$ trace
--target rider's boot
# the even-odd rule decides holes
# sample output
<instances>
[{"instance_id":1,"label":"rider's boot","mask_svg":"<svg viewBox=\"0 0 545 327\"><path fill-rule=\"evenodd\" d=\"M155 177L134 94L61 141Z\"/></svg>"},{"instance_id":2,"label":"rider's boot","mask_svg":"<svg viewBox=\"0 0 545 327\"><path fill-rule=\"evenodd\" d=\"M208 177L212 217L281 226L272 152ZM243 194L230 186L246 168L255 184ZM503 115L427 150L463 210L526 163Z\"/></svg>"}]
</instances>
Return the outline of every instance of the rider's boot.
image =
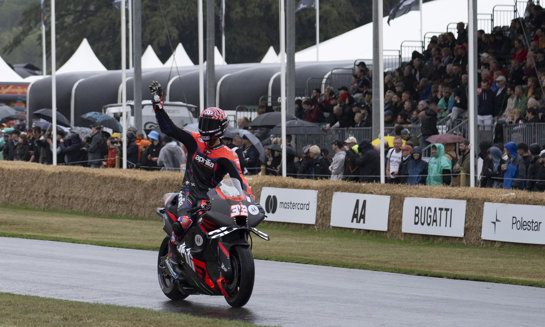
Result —
<instances>
[{"instance_id":1,"label":"rider's boot","mask_svg":"<svg viewBox=\"0 0 545 327\"><path fill-rule=\"evenodd\" d=\"M173 231L170 242L170 252L169 259L172 263L176 264L180 264L183 260L181 253L179 252L177 248L183 241L183 237L187 231L191 226L193 222L191 218L186 215L182 215L184 216L179 217L177 222L173 223Z\"/></svg>"}]
</instances>

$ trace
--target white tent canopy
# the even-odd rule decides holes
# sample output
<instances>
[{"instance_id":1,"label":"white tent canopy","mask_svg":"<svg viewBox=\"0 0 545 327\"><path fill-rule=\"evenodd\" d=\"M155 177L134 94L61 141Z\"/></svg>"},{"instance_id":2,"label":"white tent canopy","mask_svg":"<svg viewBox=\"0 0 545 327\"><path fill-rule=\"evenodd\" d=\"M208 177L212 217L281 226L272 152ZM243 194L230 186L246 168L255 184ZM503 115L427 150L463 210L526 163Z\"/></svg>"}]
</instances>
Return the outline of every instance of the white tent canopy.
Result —
<instances>
[{"instance_id":1,"label":"white tent canopy","mask_svg":"<svg viewBox=\"0 0 545 327\"><path fill-rule=\"evenodd\" d=\"M65 64L56 71L58 73L81 72L84 71L107 71L106 67L102 64L93 51L87 39L84 38L78 48L71 57L67 60Z\"/></svg>"},{"instance_id":2,"label":"white tent canopy","mask_svg":"<svg viewBox=\"0 0 545 327\"><path fill-rule=\"evenodd\" d=\"M373 40L372 22L320 43L319 50L320 61L371 59L373 52ZM447 24L454 22L467 22L468 18L467 0L434 0L423 4L423 33L429 32L446 32ZM399 50L402 42L406 40L422 40L419 35L420 17L420 11L412 11L410 12L387 23L388 16L383 19L383 48L386 50L390 49ZM478 0L478 13L491 13L494 5L514 5L514 0ZM296 62L316 61L316 46L312 46L295 53Z\"/></svg>"},{"instance_id":3,"label":"white tent canopy","mask_svg":"<svg viewBox=\"0 0 545 327\"><path fill-rule=\"evenodd\" d=\"M214 50L214 61L215 65L222 65L226 64L226 63L223 58L223 57L220 52L218 48L215 45Z\"/></svg>"},{"instance_id":4,"label":"white tent canopy","mask_svg":"<svg viewBox=\"0 0 545 327\"><path fill-rule=\"evenodd\" d=\"M171 67L175 65L178 66L193 66L194 64L191 60L182 44L180 43L179 42L174 52L169 59L165 62L164 67Z\"/></svg>"},{"instance_id":5,"label":"white tent canopy","mask_svg":"<svg viewBox=\"0 0 545 327\"><path fill-rule=\"evenodd\" d=\"M0 82L22 82L24 81L22 77L15 72L0 56Z\"/></svg>"},{"instance_id":6,"label":"white tent canopy","mask_svg":"<svg viewBox=\"0 0 545 327\"><path fill-rule=\"evenodd\" d=\"M158 68L163 67L163 64L153 49L151 45L148 45L142 56L141 62L141 66L143 69L150 68Z\"/></svg>"},{"instance_id":7,"label":"white tent canopy","mask_svg":"<svg viewBox=\"0 0 545 327\"><path fill-rule=\"evenodd\" d=\"M270 46L266 53L261 61L261 63L280 63L280 59L278 54L276 52L272 46Z\"/></svg>"}]
</instances>

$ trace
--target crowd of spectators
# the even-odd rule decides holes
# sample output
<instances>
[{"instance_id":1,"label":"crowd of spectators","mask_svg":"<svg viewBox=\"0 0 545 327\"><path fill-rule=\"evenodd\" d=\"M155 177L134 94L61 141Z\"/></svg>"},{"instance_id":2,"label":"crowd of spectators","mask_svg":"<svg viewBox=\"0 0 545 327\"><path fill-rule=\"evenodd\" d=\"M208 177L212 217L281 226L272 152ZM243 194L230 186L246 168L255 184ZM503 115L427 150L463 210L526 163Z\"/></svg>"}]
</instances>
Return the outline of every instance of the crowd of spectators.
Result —
<instances>
[{"instance_id":1,"label":"crowd of spectators","mask_svg":"<svg viewBox=\"0 0 545 327\"><path fill-rule=\"evenodd\" d=\"M83 137L76 131L61 129L57 129L57 149L53 152L53 136L51 128L44 130L37 125L25 132L24 124L15 124L14 126L0 129L0 159L14 161L23 161L47 164L52 164L54 152L57 157L57 165L75 165L96 168L119 168L122 164L123 149L120 134L107 132L99 125L92 126L90 134ZM161 135L156 131L151 131L148 135L142 134L137 134L135 130L129 130L127 134L127 167L151 170L175 170L180 171L185 166L185 153L181 145L166 135Z\"/></svg>"},{"instance_id":2,"label":"crowd of spectators","mask_svg":"<svg viewBox=\"0 0 545 327\"><path fill-rule=\"evenodd\" d=\"M479 128L494 131L494 142L483 142L479 148L479 156L484 164L477 184L483 187L499 187L545 191L545 152L539 144L513 143L503 139L501 126L545 122L545 12L541 6L529 2L524 18L512 19L510 26L495 27L490 34L482 30L477 31L478 55L478 90L468 90L468 38L466 26L463 22L457 24L456 33L448 32L432 37L422 52L413 51L411 60L384 73L384 123L395 131L392 144L384 154L386 165L381 167L378 146L370 140L358 140L352 136L344 140L336 140L331 145L311 144L296 149L289 135L287 141L287 175L300 178L344 180L363 182L378 182L381 170L385 171L387 182L396 183L438 185L469 185L469 150L472 145L465 140L456 144L430 144L427 138L439 134L438 123L452 129L468 117L468 92L476 92L478 101L477 110ZM107 135L96 125L90 136L81 137L76 133L59 131L57 150L52 152L51 131L35 127L28 131L16 127L4 130L0 145L5 160L20 160L50 164L55 151L60 164L110 168L119 167L122 148L118 134ZM295 117L318 125L324 130L333 133L337 128L372 127L372 117L380 111L371 105L373 71L362 61L355 66L351 84L337 89L326 87L324 92L315 88L309 97L295 100ZM251 132L255 139L242 132L226 136L223 142L239 155L242 170L246 174L282 175L281 140L270 134L270 128L252 128L249 117L242 117L237 122L237 128ZM182 169L185 161L183 147L175 141L154 131L147 135L129 131L127 150L129 168L156 169ZM271 111L270 107L261 104L256 112L258 116ZM422 158L426 147L432 151L429 159ZM416 136L410 132L419 130Z\"/></svg>"}]
</instances>

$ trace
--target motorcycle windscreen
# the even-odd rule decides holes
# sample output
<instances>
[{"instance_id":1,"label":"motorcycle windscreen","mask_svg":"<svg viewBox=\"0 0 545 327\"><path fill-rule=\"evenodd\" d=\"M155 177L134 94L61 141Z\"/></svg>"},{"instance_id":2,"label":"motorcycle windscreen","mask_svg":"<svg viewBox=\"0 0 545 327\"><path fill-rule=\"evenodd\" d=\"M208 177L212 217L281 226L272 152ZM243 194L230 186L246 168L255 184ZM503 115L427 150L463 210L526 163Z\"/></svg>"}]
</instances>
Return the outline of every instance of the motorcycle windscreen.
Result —
<instances>
[{"instance_id":1,"label":"motorcycle windscreen","mask_svg":"<svg viewBox=\"0 0 545 327\"><path fill-rule=\"evenodd\" d=\"M242 201L247 200L244 191L243 191L239 180L228 177L224 179L220 182L216 188L216 192L221 198L226 199L237 201Z\"/></svg>"}]
</instances>

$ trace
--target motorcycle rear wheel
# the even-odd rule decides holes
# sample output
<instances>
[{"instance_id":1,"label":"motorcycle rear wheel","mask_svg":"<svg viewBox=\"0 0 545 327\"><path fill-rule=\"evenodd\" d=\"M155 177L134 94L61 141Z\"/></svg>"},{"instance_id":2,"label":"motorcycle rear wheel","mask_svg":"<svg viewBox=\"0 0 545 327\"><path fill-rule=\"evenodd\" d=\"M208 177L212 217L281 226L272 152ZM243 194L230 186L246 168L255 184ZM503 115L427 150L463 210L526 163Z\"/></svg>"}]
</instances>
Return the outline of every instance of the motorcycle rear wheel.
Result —
<instances>
[{"instance_id":1,"label":"motorcycle rear wheel","mask_svg":"<svg viewBox=\"0 0 545 327\"><path fill-rule=\"evenodd\" d=\"M227 286L227 292L230 296L225 298L229 305L233 307L243 307L249 300L253 290L255 275L254 259L251 250L247 247L236 246L231 249L230 257L231 259L231 264L233 271L233 277Z\"/></svg>"},{"instance_id":2,"label":"motorcycle rear wheel","mask_svg":"<svg viewBox=\"0 0 545 327\"><path fill-rule=\"evenodd\" d=\"M175 280L170 274L166 266L165 259L168 255L169 247L170 237L166 236L163 241L162 241L158 256L158 262L157 266L158 278L159 284L164 294L169 298L176 301L183 300L190 295L181 291L179 285L179 281Z\"/></svg>"}]
</instances>

